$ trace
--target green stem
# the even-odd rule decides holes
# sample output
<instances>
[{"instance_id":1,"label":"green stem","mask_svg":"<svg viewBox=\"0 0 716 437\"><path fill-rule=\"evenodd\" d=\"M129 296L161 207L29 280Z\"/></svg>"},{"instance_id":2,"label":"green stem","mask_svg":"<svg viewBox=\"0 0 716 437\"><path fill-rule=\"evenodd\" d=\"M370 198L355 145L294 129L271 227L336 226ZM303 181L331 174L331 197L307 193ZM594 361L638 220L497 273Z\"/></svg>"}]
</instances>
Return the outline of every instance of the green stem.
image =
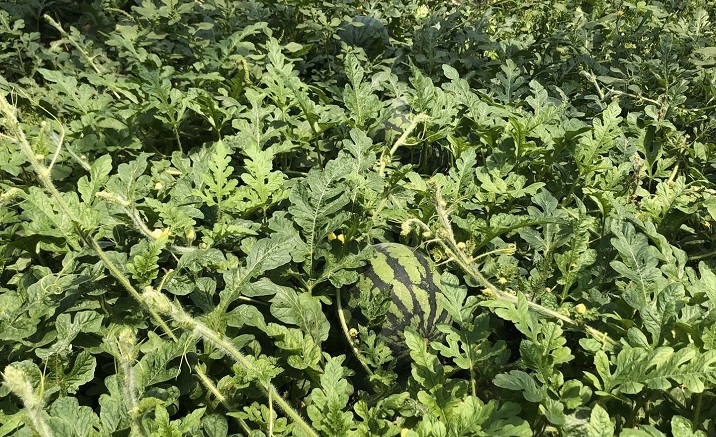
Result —
<instances>
[{"instance_id":1,"label":"green stem","mask_svg":"<svg viewBox=\"0 0 716 437\"><path fill-rule=\"evenodd\" d=\"M440 189L434 181L429 181L434 194L437 215L444 234L436 239L451 259L457 263L462 269L490 292L496 299L518 304L518 296L503 291L486 279L475 265L474 260L458 247L446 209L446 205L440 194ZM608 345L613 349L619 344L607 336L607 334L588 326L583 326L568 316L545 307L535 302L527 301L528 307L532 310L549 317L556 319L585 331L604 345ZM427 226L418 221L426 230L430 230Z\"/></svg>"},{"instance_id":2,"label":"green stem","mask_svg":"<svg viewBox=\"0 0 716 437\"><path fill-rule=\"evenodd\" d=\"M254 374L258 374L258 370L233 344L230 339L211 329L185 312L181 306L172 302L163 294L148 287L143 293L143 297L148 305L156 308L161 312L171 318L178 324L224 352L245 370ZM271 383L262 381L258 376L255 381L269 401L274 401L294 422L308 437L318 437L318 435L291 405L285 400Z\"/></svg>"},{"instance_id":3,"label":"green stem","mask_svg":"<svg viewBox=\"0 0 716 437\"><path fill-rule=\"evenodd\" d=\"M24 405L32 426L36 433L42 437L53 437L53 433L43 416L43 403L42 394L37 394L28 374L22 368L11 364L4 369L3 375L4 385L21 399Z\"/></svg>"},{"instance_id":4,"label":"green stem","mask_svg":"<svg viewBox=\"0 0 716 437\"><path fill-rule=\"evenodd\" d=\"M378 173L382 179L385 175L385 169L387 165L392 159L392 157L396 152L399 147L405 144L410 135L420 123L428 120L429 118L426 114L422 113L417 115L403 133L396 141L390 150L382 155L380 168ZM371 220L374 224L377 220L379 214L387 204L390 195L389 191L381 199L378 205L374 210Z\"/></svg>"},{"instance_id":5,"label":"green stem","mask_svg":"<svg viewBox=\"0 0 716 437\"><path fill-rule=\"evenodd\" d=\"M232 406L226 398L221 392L218 387L216 387L206 374L201 368L200 366L194 366L194 370L199 377L201 382L217 399L228 410L233 410ZM250 435L252 430L251 429L243 418L236 416L232 416L236 419L243 430L245 435Z\"/></svg>"},{"instance_id":6,"label":"green stem","mask_svg":"<svg viewBox=\"0 0 716 437\"><path fill-rule=\"evenodd\" d=\"M175 139L179 148L179 151L183 153L183 149L178 129L179 120L174 123L172 123L172 126L175 137Z\"/></svg>"},{"instance_id":7,"label":"green stem","mask_svg":"<svg viewBox=\"0 0 716 437\"><path fill-rule=\"evenodd\" d=\"M381 157L381 163L379 171L379 176L383 179L386 166L399 147L405 144L410 135L416 128L419 124L428 120L429 120L429 115L420 112L412 121L402 134L396 141L388 153L384 153Z\"/></svg>"},{"instance_id":8,"label":"green stem","mask_svg":"<svg viewBox=\"0 0 716 437\"><path fill-rule=\"evenodd\" d=\"M692 423L694 428L698 428L699 426L700 413L702 405L703 399L703 392L697 394L697 403L695 409L694 407L694 412L692 420Z\"/></svg>"},{"instance_id":9,"label":"green stem","mask_svg":"<svg viewBox=\"0 0 716 437\"><path fill-rule=\"evenodd\" d=\"M124 328L120 333L116 339L117 348L119 352L118 357L120 364L120 373L124 382L122 389L128 413L131 419L131 435L136 436L149 437L141 422L141 413L137 396L137 391L134 370L132 366L136 357L136 338L130 328Z\"/></svg>"},{"instance_id":10,"label":"green stem","mask_svg":"<svg viewBox=\"0 0 716 437\"><path fill-rule=\"evenodd\" d=\"M217 401L224 405L228 409L230 408L226 398L216 386L209 378L199 365L194 365L194 371L197 375L202 383L208 391L216 397Z\"/></svg>"},{"instance_id":11,"label":"green stem","mask_svg":"<svg viewBox=\"0 0 716 437\"><path fill-rule=\"evenodd\" d=\"M274 415L273 406L272 393L270 392L268 393L269 409L269 418L268 433L268 437L273 437L273 432L274 424L273 413Z\"/></svg>"},{"instance_id":12,"label":"green stem","mask_svg":"<svg viewBox=\"0 0 716 437\"><path fill-rule=\"evenodd\" d=\"M88 63L95 71L99 75L103 75L106 73L100 69L94 61L94 59L87 51L84 47L83 47L68 34L62 27L62 26L51 17L46 14L42 17L51 25L65 38L79 51ZM115 91L111 91L117 99L121 99L120 98L119 94Z\"/></svg>"},{"instance_id":13,"label":"green stem","mask_svg":"<svg viewBox=\"0 0 716 437\"><path fill-rule=\"evenodd\" d=\"M711 258L715 256L716 256L716 251L712 251L703 254L691 256L687 256L689 261L694 261L698 260Z\"/></svg>"},{"instance_id":14,"label":"green stem","mask_svg":"<svg viewBox=\"0 0 716 437\"><path fill-rule=\"evenodd\" d=\"M345 337L348 342L351 346L353 352L356 357L368 374L368 375L373 376L374 374L365 361L364 357L360 350L353 345L352 338L350 334L344 314L342 304L341 293L341 289L337 287L336 292L336 300L339 320Z\"/></svg>"},{"instance_id":15,"label":"green stem","mask_svg":"<svg viewBox=\"0 0 716 437\"><path fill-rule=\"evenodd\" d=\"M148 226L144 222L138 210L129 202L121 196L113 193L101 191L94 196L102 198L115 204L122 208L127 216L131 219L137 229L146 238L150 241L156 240ZM171 244L169 247L173 253L184 254L198 249L193 247L182 246Z\"/></svg>"},{"instance_id":16,"label":"green stem","mask_svg":"<svg viewBox=\"0 0 716 437\"><path fill-rule=\"evenodd\" d=\"M141 296L121 270L110 260L96 241L83 230L80 219L65 201L61 194L57 189L50 178L50 170L36 159L35 155L17 119L13 108L4 96L0 96L0 112L4 115L6 123L5 127L11 131L17 144L25 155L42 184L54 199L58 207L70 220L79 236L97 255L112 275L130 294L139 304L143 303ZM145 307L157 325L172 339L176 341L177 339L163 320L151 307ZM58 143L58 148L62 146Z\"/></svg>"}]
</instances>

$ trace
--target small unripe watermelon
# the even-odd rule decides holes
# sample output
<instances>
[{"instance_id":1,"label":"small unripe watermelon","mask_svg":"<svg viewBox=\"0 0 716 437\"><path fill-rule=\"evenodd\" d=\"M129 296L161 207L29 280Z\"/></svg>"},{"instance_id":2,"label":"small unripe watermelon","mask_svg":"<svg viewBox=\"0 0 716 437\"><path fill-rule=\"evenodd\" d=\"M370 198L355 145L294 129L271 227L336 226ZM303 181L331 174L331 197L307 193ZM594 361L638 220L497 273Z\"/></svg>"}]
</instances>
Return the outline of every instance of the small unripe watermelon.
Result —
<instances>
[{"instance_id":1,"label":"small unripe watermelon","mask_svg":"<svg viewBox=\"0 0 716 437\"><path fill-rule=\"evenodd\" d=\"M409 351L405 343L404 330L409 326L415 329L424 337L430 340L438 340L442 335L437 329L436 324L448 323L450 319L447 313L438 307L437 296L440 292L440 275L426 256L411 247L396 243L382 243L374 245L375 254L369 261L356 284L351 287L346 294L346 306L350 316L349 327L354 328L359 324L375 330L391 349L395 357L400 360L406 357ZM386 317L373 318L374 314L381 305Z\"/></svg>"}]
</instances>

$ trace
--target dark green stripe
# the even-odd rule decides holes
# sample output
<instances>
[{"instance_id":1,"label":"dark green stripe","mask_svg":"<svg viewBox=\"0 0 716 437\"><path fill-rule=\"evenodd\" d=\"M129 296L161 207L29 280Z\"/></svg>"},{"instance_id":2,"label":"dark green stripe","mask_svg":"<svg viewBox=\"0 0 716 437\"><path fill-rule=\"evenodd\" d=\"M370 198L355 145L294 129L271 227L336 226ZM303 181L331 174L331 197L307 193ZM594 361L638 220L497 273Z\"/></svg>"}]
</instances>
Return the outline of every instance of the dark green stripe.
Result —
<instances>
[{"instance_id":1,"label":"dark green stripe","mask_svg":"<svg viewBox=\"0 0 716 437\"><path fill-rule=\"evenodd\" d=\"M395 243L374 244L375 255L366 267L360 280L351 290L349 296L350 304L355 311L364 317L357 301L362 293L366 293L369 299L375 297L385 291L392 300L379 333L397 356L406 353L403 331L407 326L412 326L426 338L434 340L442 335L436 328L436 324L448 322L449 317L445 311L439 311L436 297L440 290L438 283L439 274L435 272L429 259L423 254L407 246Z\"/></svg>"},{"instance_id":2,"label":"dark green stripe","mask_svg":"<svg viewBox=\"0 0 716 437\"><path fill-rule=\"evenodd\" d=\"M399 262L393 266L395 282L411 285L413 287L406 287L412 304L412 309L406 305L404 292L397 295L394 288L393 293L399 299L394 299L393 303L398 311L404 315L405 320L403 326L411 325L423 335L430 338L435 328L433 323L438 316L437 308L429 290L435 291L437 287L435 283L433 273L427 258L418 252L414 252L407 248L401 247L391 251L389 247L382 246L376 249L389 256L394 256ZM416 281L416 272L412 272L413 278L406 267L416 268L415 264L408 266L406 262L414 263L417 261L420 282ZM399 327L395 326L388 330L394 330Z\"/></svg>"}]
</instances>

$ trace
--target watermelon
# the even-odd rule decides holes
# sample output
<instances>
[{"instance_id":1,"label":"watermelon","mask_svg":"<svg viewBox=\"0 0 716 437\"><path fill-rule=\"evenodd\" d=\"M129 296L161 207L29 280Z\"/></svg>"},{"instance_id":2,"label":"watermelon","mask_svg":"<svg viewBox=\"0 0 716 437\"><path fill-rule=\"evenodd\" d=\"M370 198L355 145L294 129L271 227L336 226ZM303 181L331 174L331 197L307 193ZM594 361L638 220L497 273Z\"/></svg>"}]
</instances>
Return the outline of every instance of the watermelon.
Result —
<instances>
[{"instance_id":1,"label":"watermelon","mask_svg":"<svg viewBox=\"0 0 716 437\"><path fill-rule=\"evenodd\" d=\"M371 17L363 16L356 16L349 22L342 25L338 33L339 38L348 45L363 48L367 55L371 57L376 57L384 52L386 47L390 46L390 41L388 32L384 24L379 20Z\"/></svg>"},{"instance_id":2,"label":"watermelon","mask_svg":"<svg viewBox=\"0 0 716 437\"><path fill-rule=\"evenodd\" d=\"M408 116L411 111L410 105L402 97L398 97L392 100L389 108L390 114L389 118L385 119L379 126L370 132L371 137L375 143L385 142L391 145L405 130L410 123Z\"/></svg>"},{"instance_id":3,"label":"watermelon","mask_svg":"<svg viewBox=\"0 0 716 437\"><path fill-rule=\"evenodd\" d=\"M376 331L389 347L399 362L408 356L409 351L405 343L404 333L405 327L412 327L428 340L439 340L442 334L437 330L437 324L450 322L448 314L438 306L436 297L440 292L440 275L426 256L408 246L396 243L382 243L374 245L375 254L361 273L358 282L345 293L345 306L348 310L348 328L356 328L360 324Z\"/></svg>"}]
</instances>

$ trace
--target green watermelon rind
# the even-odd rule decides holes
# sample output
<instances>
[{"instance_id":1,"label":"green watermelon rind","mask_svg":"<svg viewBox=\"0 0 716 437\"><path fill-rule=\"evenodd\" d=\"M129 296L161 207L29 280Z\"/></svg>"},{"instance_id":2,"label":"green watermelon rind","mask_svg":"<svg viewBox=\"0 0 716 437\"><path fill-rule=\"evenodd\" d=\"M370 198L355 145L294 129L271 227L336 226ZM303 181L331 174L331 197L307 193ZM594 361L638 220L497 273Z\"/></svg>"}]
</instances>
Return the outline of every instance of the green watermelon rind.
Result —
<instances>
[{"instance_id":1,"label":"green watermelon rind","mask_svg":"<svg viewBox=\"0 0 716 437\"><path fill-rule=\"evenodd\" d=\"M374 314L364 315L360 303L362 299L384 299L387 291L390 303L380 326L371 326L392 350L395 357L399 359L406 356L408 352L404 337L404 329L409 326L413 328L428 340L439 340L442 336L436 325L449 322L450 318L444 310L439 309L436 296L440 291L439 282L440 276L426 256L410 247L397 243L381 243L373 246L376 254L369 262L357 283L348 290L346 308L350 311L349 326L355 328L358 323L364 325Z\"/></svg>"},{"instance_id":2,"label":"green watermelon rind","mask_svg":"<svg viewBox=\"0 0 716 437\"><path fill-rule=\"evenodd\" d=\"M349 45L363 48L367 52L376 53L383 52L390 43L389 35L385 26L382 22L375 18L364 16L353 17L352 21L343 25L339 31L338 35L342 41Z\"/></svg>"}]
</instances>

